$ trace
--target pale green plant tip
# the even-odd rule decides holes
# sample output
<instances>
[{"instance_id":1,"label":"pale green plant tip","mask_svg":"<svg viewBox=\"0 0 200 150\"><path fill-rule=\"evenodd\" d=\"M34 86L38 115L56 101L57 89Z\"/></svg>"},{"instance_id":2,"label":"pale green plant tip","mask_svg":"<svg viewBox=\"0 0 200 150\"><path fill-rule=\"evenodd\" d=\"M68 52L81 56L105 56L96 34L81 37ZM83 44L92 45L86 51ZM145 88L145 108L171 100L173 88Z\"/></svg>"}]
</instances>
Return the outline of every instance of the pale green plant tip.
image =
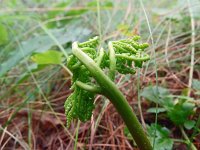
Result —
<instances>
[{"instance_id":1,"label":"pale green plant tip","mask_svg":"<svg viewBox=\"0 0 200 150\"><path fill-rule=\"evenodd\" d=\"M96 94L98 94L99 89L94 92L93 87L99 87L102 95L108 98L112 103L124 121L138 146L142 150L152 150L152 147L141 125L129 104L114 82L115 81L116 73L117 72L125 74L134 73L136 67L142 67L142 63L147 60L142 57L147 56L140 48L136 48L136 52L132 52L126 49L126 47L133 46L126 42L131 40L130 39L126 40L115 41L117 45L118 43L122 42L123 45L114 46L112 40L108 44L108 52L102 52L103 49L100 49L96 54L89 50L94 45L88 45L89 41L84 42L86 47L80 47L78 42L74 42L72 45L72 49L73 57L71 57L71 61L73 60L74 64L67 64L69 65L73 65L77 63L81 65L72 71L74 75L72 80L74 87L74 92L71 94L74 94L76 98L74 98L73 103L73 110L75 115L74 119L78 119L82 121L86 121L90 119L92 112L94 108L94 98ZM77 81L81 81L81 85L76 85ZM123 57L117 57L117 55L121 55ZM93 94L89 98L88 94ZM102 58L103 53L106 57ZM84 113L81 111L84 107ZM88 95L86 100L85 95ZM133 63L136 65L133 67ZM78 88L81 91L77 91ZM100 61L96 61L99 59Z\"/></svg>"},{"instance_id":2,"label":"pale green plant tip","mask_svg":"<svg viewBox=\"0 0 200 150\"><path fill-rule=\"evenodd\" d=\"M143 50L149 47L149 44L148 43L144 43L140 45L140 48Z\"/></svg>"},{"instance_id":3,"label":"pale green plant tip","mask_svg":"<svg viewBox=\"0 0 200 150\"><path fill-rule=\"evenodd\" d=\"M138 35L135 35L135 37L134 35L132 39L135 41L141 40L139 39L142 38Z\"/></svg>"},{"instance_id":4,"label":"pale green plant tip","mask_svg":"<svg viewBox=\"0 0 200 150\"><path fill-rule=\"evenodd\" d=\"M97 36L93 38L92 38L85 42L80 43L77 45L81 48L88 47L95 48L99 43L99 37Z\"/></svg>"},{"instance_id":5,"label":"pale green plant tip","mask_svg":"<svg viewBox=\"0 0 200 150\"><path fill-rule=\"evenodd\" d=\"M110 41L108 45L109 51L108 53L102 48L99 50L96 49L99 43L99 37L97 36L86 41L81 43L75 42L72 45L72 49L79 49L89 56L89 57L93 59L101 69L109 68L109 75L110 79L114 81L116 71L122 74L135 74L135 67L140 67L142 67L143 62L149 60L149 55L140 50L148 47L148 44L146 43L139 44L137 41L139 40L140 36L134 36L133 38L116 41ZM67 126L69 126L73 118L75 119L79 119L84 122L90 119L92 112L94 108L94 98L96 94L100 93L101 89L99 86L94 84L90 73L84 65L80 62L76 56L72 55L68 57L67 63L67 67L71 70L73 74L72 83L72 88L73 92L66 101L70 101L65 103L65 111L67 118ZM133 62L135 66L133 68Z\"/></svg>"}]
</instances>

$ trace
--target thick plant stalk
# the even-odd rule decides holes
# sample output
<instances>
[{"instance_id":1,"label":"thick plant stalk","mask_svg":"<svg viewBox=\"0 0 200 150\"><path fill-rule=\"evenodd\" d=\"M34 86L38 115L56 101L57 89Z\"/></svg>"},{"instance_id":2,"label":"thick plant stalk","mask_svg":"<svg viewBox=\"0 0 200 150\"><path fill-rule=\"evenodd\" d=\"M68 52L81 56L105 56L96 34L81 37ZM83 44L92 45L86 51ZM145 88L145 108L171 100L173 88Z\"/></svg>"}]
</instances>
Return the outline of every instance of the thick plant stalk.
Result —
<instances>
[{"instance_id":1,"label":"thick plant stalk","mask_svg":"<svg viewBox=\"0 0 200 150\"><path fill-rule=\"evenodd\" d=\"M86 68L90 71L91 75L95 78L101 89L101 94L107 97L112 103L115 107L118 112L121 116L129 130L138 147L142 150L152 150L152 147L143 129L136 116L123 95L114 83L115 82L112 82L110 78L104 74L104 73L96 63L86 54L79 48L77 42L74 42L72 46L72 52L79 60L79 61L83 63ZM111 77L113 76L111 73Z\"/></svg>"}]
</instances>

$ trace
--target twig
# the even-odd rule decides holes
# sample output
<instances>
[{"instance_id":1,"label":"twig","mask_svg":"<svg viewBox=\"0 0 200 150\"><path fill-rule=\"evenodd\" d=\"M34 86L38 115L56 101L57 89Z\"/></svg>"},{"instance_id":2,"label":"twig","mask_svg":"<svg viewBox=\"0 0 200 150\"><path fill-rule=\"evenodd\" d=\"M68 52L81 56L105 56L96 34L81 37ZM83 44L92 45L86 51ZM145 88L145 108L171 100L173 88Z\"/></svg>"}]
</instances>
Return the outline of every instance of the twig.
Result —
<instances>
[{"instance_id":1,"label":"twig","mask_svg":"<svg viewBox=\"0 0 200 150\"><path fill-rule=\"evenodd\" d=\"M188 96L190 96L192 83L193 75L194 68L194 64L195 48L195 25L194 18L191 8L190 4L190 0L187 0L188 4L189 14L190 12L191 24L191 28L192 32L191 37L191 47L192 45L191 50L191 59L190 70L189 74L188 89Z\"/></svg>"}]
</instances>

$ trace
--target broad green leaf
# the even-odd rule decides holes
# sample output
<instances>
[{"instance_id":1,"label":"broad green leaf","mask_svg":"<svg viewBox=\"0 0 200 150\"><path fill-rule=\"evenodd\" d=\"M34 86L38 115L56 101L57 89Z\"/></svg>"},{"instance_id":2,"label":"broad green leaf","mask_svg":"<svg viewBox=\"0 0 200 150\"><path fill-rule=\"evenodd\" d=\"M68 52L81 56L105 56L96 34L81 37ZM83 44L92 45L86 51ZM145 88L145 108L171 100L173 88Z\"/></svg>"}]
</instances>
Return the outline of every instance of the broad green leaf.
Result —
<instances>
[{"instance_id":1,"label":"broad green leaf","mask_svg":"<svg viewBox=\"0 0 200 150\"><path fill-rule=\"evenodd\" d=\"M160 87L153 86L149 86L149 87L144 88L141 94L141 96L142 96L149 100L150 101L154 102L166 107L169 107L173 105L173 102L171 97L169 97L170 94L168 90L164 88Z\"/></svg>"},{"instance_id":2,"label":"broad green leaf","mask_svg":"<svg viewBox=\"0 0 200 150\"><path fill-rule=\"evenodd\" d=\"M193 128L194 127L196 122L193 120L188 120L184 123L184 127L189 130Z\"/></svg>"},{"instance_id":3,"label":"broad green leaf","mask_svg":"<svg viewBox=\"0 0 200 150\"><path fill-rule=\"evenodd\" d=\"M193 108L194 110L195 105L186 101L189 99L189 97L183 96L178 96L182 99L179 99L178 103L175 104L173 101L173 97L179 97L170 95L169 91L168 90L161 87L159 87L153 86L155 87L149 86L151 87L147 87L142 91L141 96L142 96L151 101L159 104L165 108L163 109L166 109L168 117L169 117L171 121L173 121L176 125L180 125L185 123L190 115L194 113ZM152 111L151 108L150 111ZM162 109L161 111L163 111Z\"/></svg>"},{"instance_id":4,"label":"broad green leaf","mask_svg":"<svg viewBox=\"0 0 200 150\"><path fill-rule=\"evenodd\" d=\"M154 124L151 124L151 126L147 126L147 131L149 135L150 141L153 145L153 141L155 137L155 143L154 150L172 150L173 146L173 140L169 138L170 134L170 131L165 127L161 127L161 126L157 124L158 125ZM155 133L155 129L156 131L156 136Z\"/></svg>"},{"instance_id":5,"label":"broad green leaf","mask_svg":"<svg viewBox=\"0 0 200 150\"><path fill-rule=\"evenodd\" d=\"M194 110L195 105L186 101L187 100L179 100L179 102L172 107L170 108L168 108L167 113L168 117L169 115L170 120L171 120L177 125L183 125L187 120L190 115L194 113L193 108Z\"/></svg>"},{"instance_id":6,"label":"broad green leaf","mask_svg":"<svg viewBox=\"0 0 200 150\"><path fill-rule=\"evenodd\" d=\"M2 24L0 24L0 46L1 46L7 43L8 41L8 33L6 27Z\"/></svg>"},{"instance_id":7,"label":"broad green leaf","mask_svg":"<svg viewBox=\"0 0 200 150\"><path fill-rule=\"evenodd\" d=\"M28 56L32 55L33 52L43 52L49 50L51 47L56 45L56 44L49 36L45 35L39 35L25 41L21 42L21 46L14 50L9 59L6 60L0 64L0 77L2 76L8 71L14 67L25 58ZM72 41L78 40L80 41L84 38L88 37L91 32L89 29L80 27L80 26L75 23L71 24L73 25L68 25L66 30L66 28L65 28L50 30L60 44L63 44L61 45L68 43ZM23 54L22 52L23 50Z\"/></svg>"},{"instance_id":8,"label":"broad green leaf","mask_svg":"<svg viewBox=\"0 0 200 150\"><path fill-rule=\"evenodd\" d=\"M151 124L151 126L147 126L147 130L150 141L153 146L154 137L155 139L155 141L154 150L172 150L174 141L170 138L170 133L169 129L168 129L165 127L161 127L161 126L157 124L158 125L154 124ZM134 140L133 139L127 127L124 128L124 133L126 137L130 140ZM155 133L155 129L156 131L156 136Z\"/></svg>"},{"instance_id":9,"label":"broad green leaf","mask_svg":"<svg viewBox=\"0 0 200 150\"><path fill-rule=\"evenodd\" d=\"M31 59L38 64L61 64L62 62L62 53L58 51L53 50L49 50L43 53L37 53L33 54L33 57L32 55Z\"/></svg>"},{"instance_id":10,"label":"broad green leaf","mask_svg":"<svg viewBox=\"0 0 200 150\"><path fill-rule=\"evenodd\" d=\"M156 129L157 133L156 131L156 137L168 137L170 133L170 132L166 127L162 127L158 124L153 124L155 123L151 124L151 126L147 126L147 130L150 136L154 136L155 132Z\"/></svg>"}]
</instances>

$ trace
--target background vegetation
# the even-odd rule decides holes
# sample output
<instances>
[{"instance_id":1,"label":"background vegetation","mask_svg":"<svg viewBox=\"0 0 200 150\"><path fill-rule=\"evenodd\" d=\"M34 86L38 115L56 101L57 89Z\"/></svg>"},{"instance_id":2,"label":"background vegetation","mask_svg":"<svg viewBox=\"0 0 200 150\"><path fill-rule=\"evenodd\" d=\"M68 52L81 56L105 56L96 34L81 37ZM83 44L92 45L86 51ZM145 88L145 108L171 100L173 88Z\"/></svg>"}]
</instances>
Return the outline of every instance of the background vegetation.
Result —
<instances>
[{"instance_id":1,"label":"background vegetation","mask_svg":"<svg viewBox=\"0 0 200 150\"><path fill-rule=\"evenodd\" d=\"M99 35L101 40L101 44L105 45L108 40L118 39L130 37L138 34L142 37L142 41L150 44L148 51L151 57L150 61L146 63L143 69L138 69L136 74L128 76L119 75L117 83L121 91L125 94L127 99L135 111L144 128L148 133L155 150L188 149L200 149L200 119L199 115L200 111L200 30L200 0L165 0L161 1L153 0L72 0L0 0L0 149L91 149L132 149L135 144L125 126L113 107L108 100L99 96L95 99L96 107L90 122L82 123L78 121L74 121L69 129L66 126L66 119L63 106L66 99L70 93L70 76L62 65L53 65L49 66L36 64L31 60L31 56L37 52L45 52L48 50L57 50L62 52L67 57L71 52L71 45L73 41L85 41L89 38L94 36ZM66 59L62 62L66 64Z\"/></svg>"}]
</instances>

